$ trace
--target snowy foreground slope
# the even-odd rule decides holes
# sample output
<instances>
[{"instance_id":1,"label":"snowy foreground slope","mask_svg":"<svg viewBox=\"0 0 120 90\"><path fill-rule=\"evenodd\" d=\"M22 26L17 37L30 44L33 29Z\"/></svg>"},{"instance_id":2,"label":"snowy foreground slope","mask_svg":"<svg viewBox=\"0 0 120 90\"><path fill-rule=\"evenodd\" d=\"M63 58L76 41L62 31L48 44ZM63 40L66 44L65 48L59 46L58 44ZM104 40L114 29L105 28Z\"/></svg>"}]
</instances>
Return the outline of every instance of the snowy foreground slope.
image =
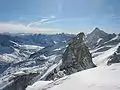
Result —
<instances>
[{"instance_id":1,"label":"snowy foreground slope","mask_svg":"<svg viewBox=\"0 0 120 90\"><path fill-rule=\"evenodd\" d=\"M90 69L76 73L69 76L67 76L53 82L51 81L39 81L32 85L33 86L28 86L26 90L120 90L120 64L114 64L110 66L99 66L95 68L91 69Z\"/></svg>"}]
</instances>

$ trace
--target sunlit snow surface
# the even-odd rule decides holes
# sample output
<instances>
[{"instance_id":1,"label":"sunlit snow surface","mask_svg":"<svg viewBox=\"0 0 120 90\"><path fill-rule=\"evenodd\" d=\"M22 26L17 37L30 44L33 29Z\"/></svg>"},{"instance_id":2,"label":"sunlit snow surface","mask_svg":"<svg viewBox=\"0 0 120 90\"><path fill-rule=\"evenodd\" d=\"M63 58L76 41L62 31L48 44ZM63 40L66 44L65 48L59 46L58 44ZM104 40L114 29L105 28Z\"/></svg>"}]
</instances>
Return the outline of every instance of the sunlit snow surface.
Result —
<instances>
[{"instance_id":1,"label":"sunlit snow surface","mask_svg":"<svg viewBox=\"0 0 120 90\"><path fill-rule=\"evenodd\" d=\"M106 65L107 62L109 57L114 54L115 51L117 51L117 49L120 45L120 42L119 44L112 48L106 51L102 52L103 53L97 56L98 57L93 58L93 61L97 66L102 65Z\"/></svg>"},{"instance_id":2,"label":"sunlit snow surface","mask_svg":"<svg viewBox=\"0 0 120 90\"><path fill-rule=\"evenodd\" d=\"M53 81L39 81L35 83L31 86L28 86L26 90L35 90L33 89L38 90L42 87L52 82ZM35 87L35 88L34 89L34 87Z\"/></svg>"},{"instance_id":3,"label":"sunlit snow surface","mask_svg":"<svg viewBox=\"0 0 120 90\"><path fill-rule=\"evenodd\" d=\"M48 84L46 81L46 83L44 82L45 83L44 86L41 86L40 82L36 85L30 86L32 87L32 90L116 90L120 90L120 64L113 64L115 65L107 66L100 66L96 68L90 69L76 73L69 76L67 76L63 78ZM27 88L26 90L31 90L31 89ZM40 86L39 89L36 87Z\"/></svg>"}]
</instances>

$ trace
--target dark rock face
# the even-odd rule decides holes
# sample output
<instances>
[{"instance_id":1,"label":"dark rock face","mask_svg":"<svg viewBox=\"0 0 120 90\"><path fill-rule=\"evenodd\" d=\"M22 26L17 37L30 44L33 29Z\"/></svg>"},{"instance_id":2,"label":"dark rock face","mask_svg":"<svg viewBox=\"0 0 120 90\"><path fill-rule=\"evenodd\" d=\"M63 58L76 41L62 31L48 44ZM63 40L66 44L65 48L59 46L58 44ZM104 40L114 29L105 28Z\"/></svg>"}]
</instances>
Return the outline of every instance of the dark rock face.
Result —
<instances>
[{"instance_id":1,"label":"dark rock face","mask_svg":"<svg viewBox=\"0 0 120 90\"><path fill-rule=\"evenodd\" d=\"M0 34L0 54L8 53L9 54L15 51L14 50L11 46L14 46L12 45L14 44L9 41L13 39L12 38L10 35L6 35Z\"/></svg>"},{"instance_id":2,"label":"dark rock face","mask_svg":"<svg viewBox=\"0 0 120 90\"><path fill-rule=\"evenodd\" d=\"M68 75L79 71L95 67L95 66L92 61L92 57L89 51L87 46L85 45L84 40L84 35L85 37L84 33L80 33L76 36L78 37L75 37L69 40L68 42L68 46L66 50L63 55L63 63L61 67L61 69L66 71L66 75L67 73Z\"/></svg>"},{"instance_id":3,"label":"dark rock face","mask_svg":"<svg viewBox=\"0 0 120 90\"><path fill-rule=\"evenodd\" d=\"M110 59L107 63L107 65L110 65L116 63L120 63L120 45L117 50L110 58Z\"/></svg>"},{"instance_id":4,"label":"dark rock face","mask_svg":"<svg viewBox=\"0 0 120 90\"><path fill-rule=\"evenodd\" d=\"M33 73L26 75L18 76L12 79L13 81L14 79L14 82L10 81L8 81L13 83L11 83L1 90L25 90L27 86L31 84L30 82L33 82L31 81L35 76L39 75L35 73L34 75L34 73L32 74Z\"/></svg>"}]
</instances>

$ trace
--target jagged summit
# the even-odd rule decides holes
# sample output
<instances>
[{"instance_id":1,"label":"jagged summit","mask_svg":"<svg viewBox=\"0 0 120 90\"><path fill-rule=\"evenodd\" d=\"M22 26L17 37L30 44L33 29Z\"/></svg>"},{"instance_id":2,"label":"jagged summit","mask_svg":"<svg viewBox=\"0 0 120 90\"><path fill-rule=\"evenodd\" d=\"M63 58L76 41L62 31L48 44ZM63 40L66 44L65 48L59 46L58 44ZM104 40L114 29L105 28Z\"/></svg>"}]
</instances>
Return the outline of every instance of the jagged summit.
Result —
<instances>
[{"instance_id":1,"label":"jagged summit","mask_svg":"<svg viewBox=\"0 0 120 90\"><path fill-rule=\"evenodd\" d=\"M102 36L103 34L103 36L107 35L107 33L97 27L89 34L99 35L97 36Z\"/></svg>"},{"instance_id":2,"label":"jagged summit","mask_svg":"<svg viewBox=\"0 0 120 90\"><path fill-rule=\"evenodd\" d=\"M102 31L97 27L93 30L97 32L100 31Z\"/></svg>"}]
</instances>

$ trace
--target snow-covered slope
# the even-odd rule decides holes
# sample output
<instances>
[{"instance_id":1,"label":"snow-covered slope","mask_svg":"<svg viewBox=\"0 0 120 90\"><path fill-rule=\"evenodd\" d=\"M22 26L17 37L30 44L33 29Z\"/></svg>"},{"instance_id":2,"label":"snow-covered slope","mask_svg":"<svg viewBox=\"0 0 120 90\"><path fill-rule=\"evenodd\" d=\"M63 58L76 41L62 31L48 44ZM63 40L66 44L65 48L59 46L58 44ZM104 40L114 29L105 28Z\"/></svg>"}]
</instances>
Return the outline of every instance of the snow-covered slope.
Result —
<instances>
[{"instance_id":1,"label":"snow-covered slope","mask_svg":"<svg viewBox=\"0 0 120 90\"><path fill-rule=\"evenodd\" d=\"M115 36L117 37L115 37L111 38L101 44L97 44L99 45L97 46L93 49L89 51L92 53L93 61L97 66L102 65L107 65L109 60L111 59L109 58L115 54L117 50L120 45L120 35L119 34ZM109 33L108 35L110 35ZM114 35L113 33L112 35ZM116 62L117 64L117 61Z\"/></svg>"},{"instance_id":2,"label":"snow-covered slope","mask_svg":"<svg viewBox=\"0 0 120 90\"><path fill-rule=\"evenodd\" d=\"M26 90L120 90L120 64L113 64L115 65L107 66L101 66L91 69L79 72L65 77L60 79L53 82L47 82L46 80L46 83L44 82L44 85L41 85L41 83L39 83L44 81L40 81L39 82L33 85L28 87Z\"/></svg>"},{"instance_id":3,"label":"snow-covered slope","mask_svg":"<svg viewBox=\"0 0 120 90\"><path fill-rule=\"evenodd\" d=\"M28 86L27 89L28 90L35 90L33 89L38 90L42 87L50 83L52 83L52 81L37 81L39 82L35 82L32 86Z\"/></svg>"},{"instance_id":4,"label":"snow-covered slope","mask_svg":"<svg viewBox=\"0 0 120 90\"><path fill-rule=\"evenodd\" d=\"M13 62L16 63L17 62L26 60L26 58L30 57L28 56L42 49L43 48L45 48L40 46L34 45L21 45L13 41L9 41L14 45L10 46L13 50L13 52L9 53L4 53L0 54L0 61L3 61L9 63Z\"/></svg>"},{"instance_id":5,"label":"snow-covered slope","mask_svg":"<svg viewBox=\"0 0 120 90\"><path fill-rule=\"evenodd\" d=\"M109 59L109 57L113 55L117 50L120 45L120 43L115 46L107 50L102 52L102 53L97 56L93 58L93 62L98 66L99 65L107 65L107 63ZM96 53L97 53L97 52L96 51ZM100 52L99 51L99 53L100 53ZM94 54L95 54L95 53L94 52Z\"/></svg>"}]
</instances>

